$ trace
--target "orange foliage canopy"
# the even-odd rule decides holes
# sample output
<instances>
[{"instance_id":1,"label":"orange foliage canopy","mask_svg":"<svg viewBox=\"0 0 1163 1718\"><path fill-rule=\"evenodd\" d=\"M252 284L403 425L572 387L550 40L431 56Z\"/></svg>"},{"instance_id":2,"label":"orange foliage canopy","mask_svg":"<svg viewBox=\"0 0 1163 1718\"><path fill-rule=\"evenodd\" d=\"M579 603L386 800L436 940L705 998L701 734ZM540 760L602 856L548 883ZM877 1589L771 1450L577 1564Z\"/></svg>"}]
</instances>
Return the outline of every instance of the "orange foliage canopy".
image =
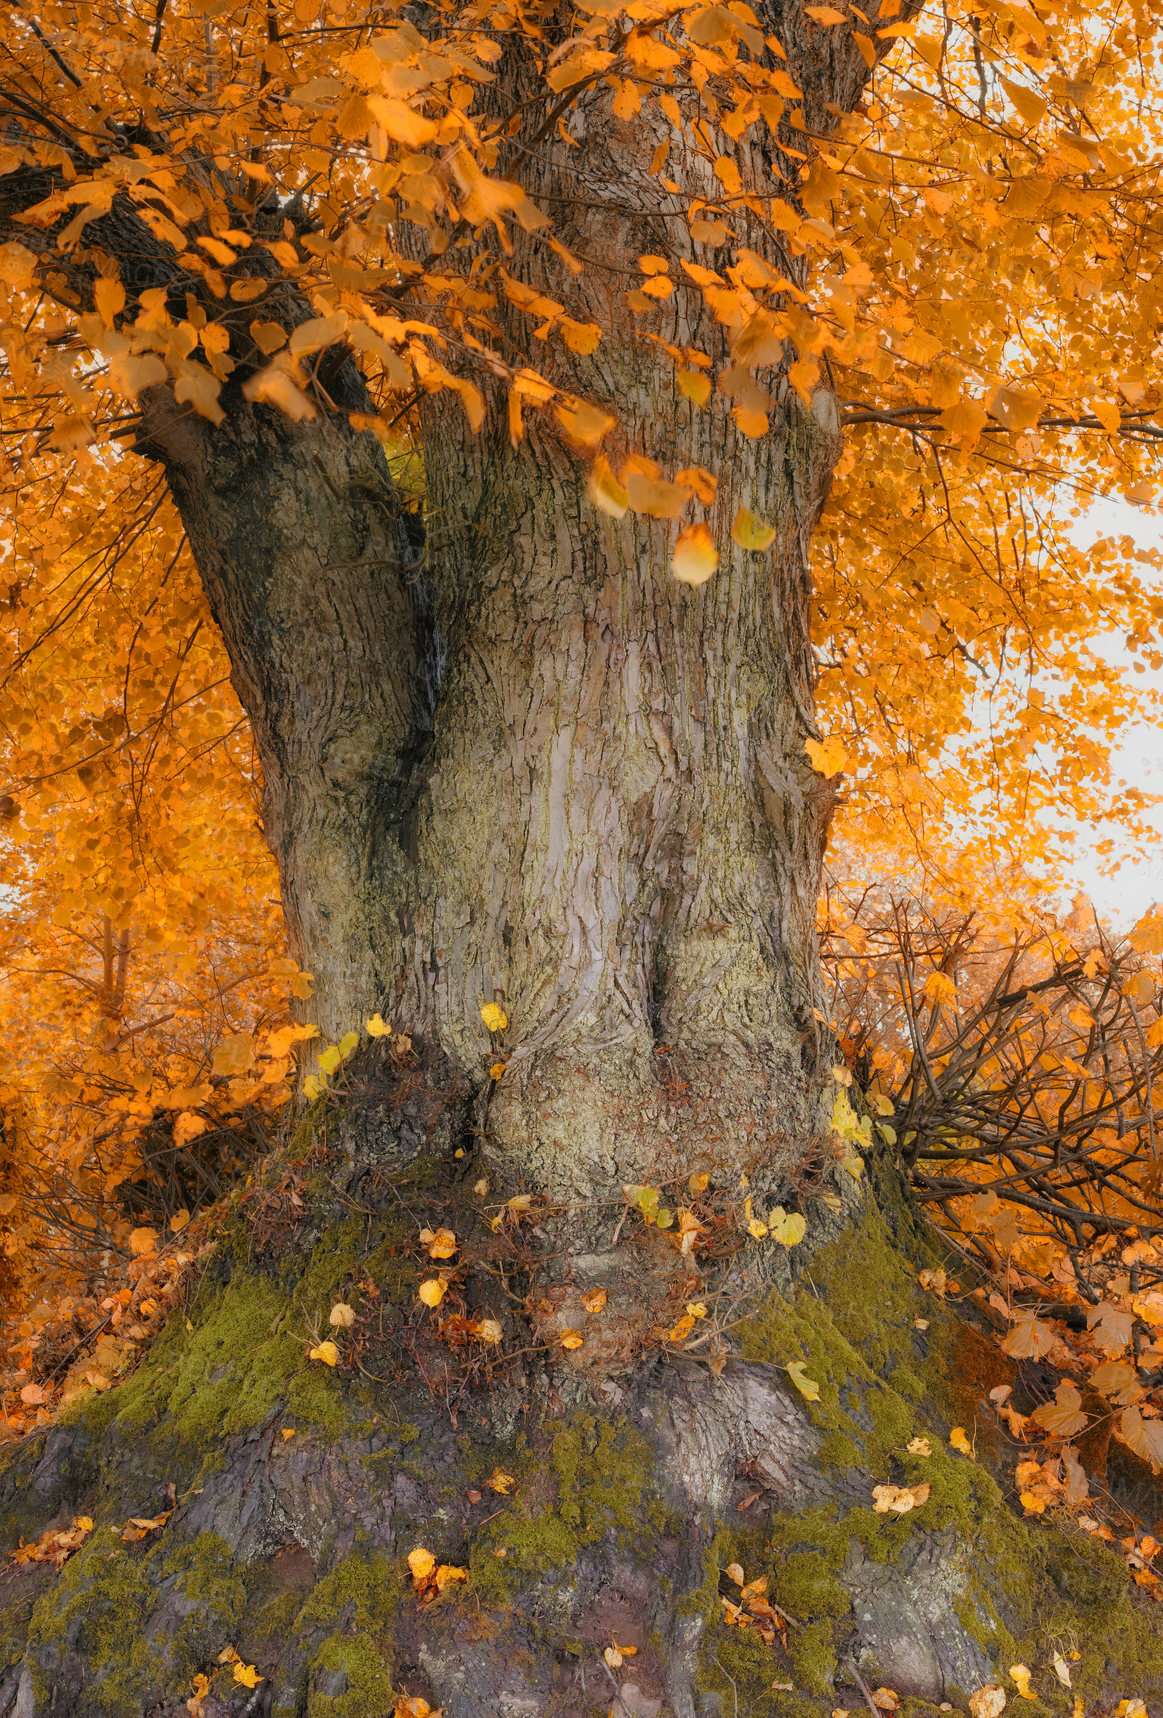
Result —
<instances>
[{"instance_id":1,"label":"orange foliage canopy","mask_svg":"<svg viewBox=\"0 0 1163 1718\"><path fill-rule=\"evenodd\" d=\"M644 254L622 300L667 392L702 406L720 389L746 435L768 430L764 370L780 362L803 399L830 383L849 437L816 552L822 772L850 778L839 831L869 864L963 897L991 877L1015 894L1059 863L1071 818L1113 817L1133 832L1141 801L1108 780L1109 741L1150 704L1139 683L1111 672L1099 643L1123 640L1138 666L1160 666L1154 567L1127 542L1079 550L1063 517L1098 494L1150 500L1159 426L1158 15L1144 0L1098 8L1082 0L811 6L787 14L818 52L845 37L874 72L860 111L809 130L787 48L744 0L582 0L564 27L556 10L504 0L444 0L422 35L394 0L368 11L341 0L162 0L149 17L119 0L2 5L0 176L44 167L44 194L0 245L5 522L0 597L4 1001L8 1019L3 1083L9 1187L0 1197L10 1263L59 1261L53 1292L84 1293L70 1236L99 1235L126 1249L138 1222L120 1194L141 1173L147 1130L176 1115L179 1145L240 1114L263 1116L288 1094L295 1032L285 1026L289 985L304 998L310 981L283 958L276 876L258 827L254 761L226 661L158 471L132 456L138 391L169 378L183 408L217 422L223 385L242 363L247 397L299 418L326 401L325 353L347 348L365 372L377 410L368 421L416 487L406 414L420 395L451 390L474 426L498 406L517 440L533 414L554 414L587 468L594 506L673 517L676 577L713 577L712 503L732 474L661 470L619 440L617 400L561 392L553 355L595 353L610 332L578 307L575 284L591 261L568 253L535 193L536 144L551 133L585 152L569 127L582 96L653 140L641 167L689 224L688 258ZM183 313L167 290L125 281L93 235L123 196L196 284ZM693 293L731 335L729 364L668 338L667 305ZM491 96L501 53L522 53L525 105L502 113ZM739 238L745 217L785 255L798 285ZM515 228L540 246L537 282L509 270ZM768 523L731 505L735 540L765 553ZM528 330L520 351L497 338L498 303L518 309ZM767 130L793 166L779 183L751 142ZM311 312L288 329L277 307L289 281ZM55 1204L51 1230L23 1197L30 1184Z\"/></svg>"}]
</instances>

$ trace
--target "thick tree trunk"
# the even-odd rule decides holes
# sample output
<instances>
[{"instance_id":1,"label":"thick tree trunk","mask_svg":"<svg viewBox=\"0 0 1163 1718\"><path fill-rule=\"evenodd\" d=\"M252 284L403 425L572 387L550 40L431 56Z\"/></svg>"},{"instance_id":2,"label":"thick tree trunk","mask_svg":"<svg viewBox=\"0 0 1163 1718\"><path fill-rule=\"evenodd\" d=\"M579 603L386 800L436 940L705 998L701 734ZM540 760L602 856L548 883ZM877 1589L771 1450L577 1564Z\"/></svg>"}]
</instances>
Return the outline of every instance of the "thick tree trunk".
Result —
<instances>
[{"instance_id":1,"label":"thick tree trunk","mask_svg":"<svg viewBox=\"0 0 1163 1718\"><path fill-rule=\"evenodd\" d=\"M414 1061L369 1048L347 1087L220 1223L201 1287L136 1375L9 1457L1 1513L7 1544L84 1513L98 1525L61 1571L23 1565L0 1596L0 1716L179 1714L209 1676L202 1714L384 1718L400 1694L421 1697L455 1717L623 1713L635 1718L795 1717L860 1703L863 1683L950 1703L1074 1638L1084 1654L1078 1682L1096 1697L1140 1695L1161 1683L1158 1645L1114 1558L1091 1542L1017 1521L992 1476L987 1392L1002 1362L916 1287L923 1240L898 1189L878 1209L828 1149L829 1045L818 1042L813 917L831 793L804 755L812 731L807 548L838 449L836 406L824 386L804 405L777 363L767 377L769 433L746 438L718 393L703 414L676 392L624 301L644 253L690 260L690 237L647 167L657 142L646 120L613 121L595 96L579 99L564 135L537 136L520 173L587 267L579 285L606 335L590 360L557 359L556 382L619 413L611 447L720 478L708 516L723 559L712 581L690 590L669 576L674 521L601 515L584 495L584 465L547 415L513 446L497 400L479 437L437 398L425 407L429 542L423 565L376 442L349 425L368 399L350 361L329 373L330 408L295 424L227 389L221 428L178 414L165 390L146 398L141 448L163 462L256 735L289 922L330 1039L380 1007L416 1039ZM816 30L796 6L770 7L814 131L856 102L868 72L850 31ZM731 342L694 292L680 286L666 308L663 338L726 362ZM89 238L164 279L164 249L118 206ZM624 1183L660 1188L696 1220L685 1249L622 1202ZM438 1310L419 1302L423 1228L452 1228L459 1248ZM737 1570L769 1579L776 1627L726 1626ZM809 1237L794 1253L752 1237L747 1204L801 1209ZM336 1299L358 1309L335 1372L308 1356ZM904 1517L873 1512L872 1486L926 1480L930 1501ZM469 1578L416 1594L404 1558L420 1545ZM764 558L730 541L738 505L776 528ZM507 265L514 280L553 293L533 245L519 239ZM46 190L15 174L0 184L0 221ZM981 1464L945 1452L952 1422L980 1426ZM760 222L744 238L794 283L803 261L775 253ZM496 87L520 112L526 72L511 48ZM124 1544L110 1526L173 1507L166 1524ZM262 1675L253 1691L216 1662L227 1646ZM510 1017L503 1045L490 1039L479 1010L493 1001ZM497 313L518 354L531 328L511 305ZM820 1391L808 1401L789 1382L796 1361ZM691 186L710 168L692 155L681 167Z\"/></svg>"}]
</instances>

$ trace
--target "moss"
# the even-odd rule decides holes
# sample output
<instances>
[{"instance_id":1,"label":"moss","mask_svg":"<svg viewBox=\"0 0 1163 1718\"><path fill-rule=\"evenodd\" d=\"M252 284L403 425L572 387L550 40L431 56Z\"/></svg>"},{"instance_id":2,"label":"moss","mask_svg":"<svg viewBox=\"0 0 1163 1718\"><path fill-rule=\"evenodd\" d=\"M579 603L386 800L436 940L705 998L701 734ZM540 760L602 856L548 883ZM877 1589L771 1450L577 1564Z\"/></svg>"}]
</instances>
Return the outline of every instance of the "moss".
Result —
<instances>
[{"instance_id":1,"label":"moss","mask_svg":"<svg viewBox=\"0 0 1163 1718\"><path fill-rule=\"evenodd\" d=\"M700 1691L719 1693L722 1701L721 1709L726 1718L733 1718L736 1710L742 1718L773 1718L780 1709L775 1703L777 1697L771 1688L772 1681L791 1681L781 1654L766 1644L751 1630L733 1628L719 1630L709 1638L699 1663L697 1681ZM820 1718L817 1710L812 1718Z\"/></svg>"},{"instance_id":2,"label":"moss","mask_svg":"<svg viewBox=\"0 0 1163 1718\"><path fill-rule=\"evenodd\" d=\"M207 1448L224 1436L263 1424L282 1401L298 1416L335 1435L344 1427L342 1395L331 1372L306 1361L305 1344L291 1328L293 1308L285 1295L265 1276L243 1272L215 1290L206 1311L184 1341L150 1357L127 1386L118 1406L117 1424L132 1431L168 1415L178 1438Z\"/></svg>"},{"instance_id":3,"label":"moss","mask_svg":"<svg viewBox=\"0 0 1163 1718\"><path fill-rule=\"evenodd\" d=\"M391 1707L393 1696L390 1666L368 1634L361 1632L355 1634L331 1635L321 1644L310 1663L308 1674L307 1718L381 1718Z\"/></svg>"},{"instance_id":4,"label":"moss","mask_svg":"<svg viewBox=\"0 0 1163 1718\"><path fill-rule=\"evenodd\" d=\"M508 1507L478 1532L469 1558L474 1590L483 1605L503 1605L517 1586L557 1569L571 1570L581 1548L613 1533L623 1545L639 1544L643 1536L662 1531L660 1508L650 1502L651 1453L648 1443L630 1428L580 1413L552 1438L548 1451L524 1462L508 1460L518 1471L519 1486Z\"/></svg>"},{"instance_id":5,"label":"moss","mask_svg":"<svg viewBox=\"0 0 1163 1718\"><path fill-rule=\"evenodd\" d=\"M160 1657L158 1643L145 1640L142 1624L151 1611L155 1585L149 1557L131 1557L108 1529L96 1531L81 1550L66 1562L58 1580L40 1596L33 1608L28 1642L42 1671L54 1662L56 1650L67 1642L73 1652L84 1656L93 1678L78 1712L100 1714L108 1718L136 1718L147 1705L147 1694ZM48 1703L48 1689L34 1686L38 1706Z\"/></svg>"},{"instance_id":6,"label":"moss","mask_svg":"<svg viewBox=\"0 0 1163 1718\"><path fill-rule=\"evenodd\" d=\"M394 1566L384 1554L360 1545L344 1557L315 1584L299 1615L296 1626L298 1631L325 1630L332 1633L340 1623L351 1623L358 1631L372 1632L385 1627L400 1605L408 1589L406 1571Z\"/></svg>"}]
</instances>

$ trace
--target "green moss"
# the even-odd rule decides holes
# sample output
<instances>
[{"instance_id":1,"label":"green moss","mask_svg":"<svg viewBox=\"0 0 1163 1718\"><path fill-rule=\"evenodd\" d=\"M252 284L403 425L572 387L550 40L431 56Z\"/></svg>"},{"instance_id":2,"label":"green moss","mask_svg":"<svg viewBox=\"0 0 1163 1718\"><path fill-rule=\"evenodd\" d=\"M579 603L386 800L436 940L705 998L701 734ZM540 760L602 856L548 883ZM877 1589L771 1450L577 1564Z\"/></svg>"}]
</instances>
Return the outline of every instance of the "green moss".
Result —
<instances>
[{"instance_id":1,"label":"green moss","mask_svg":"<svg viewBox=\"0 0 1163 1718\"><path fill-rule=\"evenodd\" d=\"M229 1434L263 1424L282 1401L299 1417L335 1435L344 1427L342 1394L330 1370L307 1362L303 1337L293 1329L291 1302L268 1279L255 1273L239 1273L228 1283L213 1290L207 1308L183 1341L172 1342L153 1354L116 1396L116 1425L127 1431L139 1430L168 1416L179 1439L207 1448Z\"/></svg>"},{"instance_id":2,"label":"green moss","mask_svg":"<svg viewBox=\"0 0 1163 1718\"><path fill-rule=\"evenodd\" d=\"M394 1566L384 1554L361 1546L353 1550L316 1583L301 1611L296 1626L299 1631L325 1630L332 1632L342 1623L352 1624L357 1631L374 1632L387 1626L408 1590L407 1570Z\"/></svg>"},{"instance_id":3,"label":"green moss","mask_svg":"<svg viewBox=\"0 0 1163 1718\"><path fill-rule=\"evenodd\" d=\"M382 1718L391 1708L393 1697L390 1666L369 1635L361 1633L330 1636L321 1645L310 1662L306 1718Z\"/></svg>"},{"instance_id":4,"label":"green moss","mask_svg":"<svg viewBox=\"0 0 1163 1718\"><path fill-rule=\"evenodd\" d=\"M469 1557L473 1588L483 1605L507 1603L512 1591L532 1577L572 1568L580 1548L611 1533L628 1546L662 1529L660 1510L650 1500L651 1455L649 1446L633 1429L580 1413L552 1438L548 1452L517 1463L519 1484L509 1506L478 1532Z\"/></svg>"},{"instance_id":5,"label":"green moss","mask_svg":"<svg viewBox=\"0 0 1163 1718\"><path fill-rule=\"evenodd\" d=\"M146 1642L142 1626L151 1611L155 1585L149 1557L130 1557L109 1530L98 1530L65 1565L58 1580L42 1593L33 1608L28 1641L43 1674L67 1639L71 1651L85 1658L93 1678L80 1711L115 1718L137 1718L148 1703L147 1697L160 1655L158 1642ZM47 1687L35 1687L38 1706L49 1699Z\"/></svg>"}]
</instances>

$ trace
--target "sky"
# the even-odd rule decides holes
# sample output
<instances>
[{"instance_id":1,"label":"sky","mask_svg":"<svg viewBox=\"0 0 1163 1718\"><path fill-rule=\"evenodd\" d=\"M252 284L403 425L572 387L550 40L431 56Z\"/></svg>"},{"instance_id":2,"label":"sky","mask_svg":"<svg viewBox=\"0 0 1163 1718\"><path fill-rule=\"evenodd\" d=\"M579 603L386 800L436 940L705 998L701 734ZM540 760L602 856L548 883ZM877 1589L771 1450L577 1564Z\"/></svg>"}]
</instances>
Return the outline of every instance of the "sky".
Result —
<instances>
[{"instance_id":1,"label":"sky","mask_svg":"<svg viewBox=\"0 0 1163 1718\"><path fill-rule=\"evenodd\" d=\"M1093 849L1106 832L1102 830L1079 830L1074 880L1090 897L1098 911L1117 928L1127 929L1155 903L1163 903L1163 804L1146 819L1160 833L1156 854L1140 862L1125 862L1112 874L1105 868L1109 861L1100 860ZM1163 548L1163 514L1151 512L1118 500L1104 500L1093 507L1076 524L1073 534L1084 547L1103 536L1132 536L1141 547ZM1122 745L1112 755L1113 773L1144 792L1163 795L1163 728L1141 725L1127 731ZM1112 650L1112 668L1117 664L1118 651ZM1163 674L1153 677L1163 690Z\"/></svg>"}]
</instances>

